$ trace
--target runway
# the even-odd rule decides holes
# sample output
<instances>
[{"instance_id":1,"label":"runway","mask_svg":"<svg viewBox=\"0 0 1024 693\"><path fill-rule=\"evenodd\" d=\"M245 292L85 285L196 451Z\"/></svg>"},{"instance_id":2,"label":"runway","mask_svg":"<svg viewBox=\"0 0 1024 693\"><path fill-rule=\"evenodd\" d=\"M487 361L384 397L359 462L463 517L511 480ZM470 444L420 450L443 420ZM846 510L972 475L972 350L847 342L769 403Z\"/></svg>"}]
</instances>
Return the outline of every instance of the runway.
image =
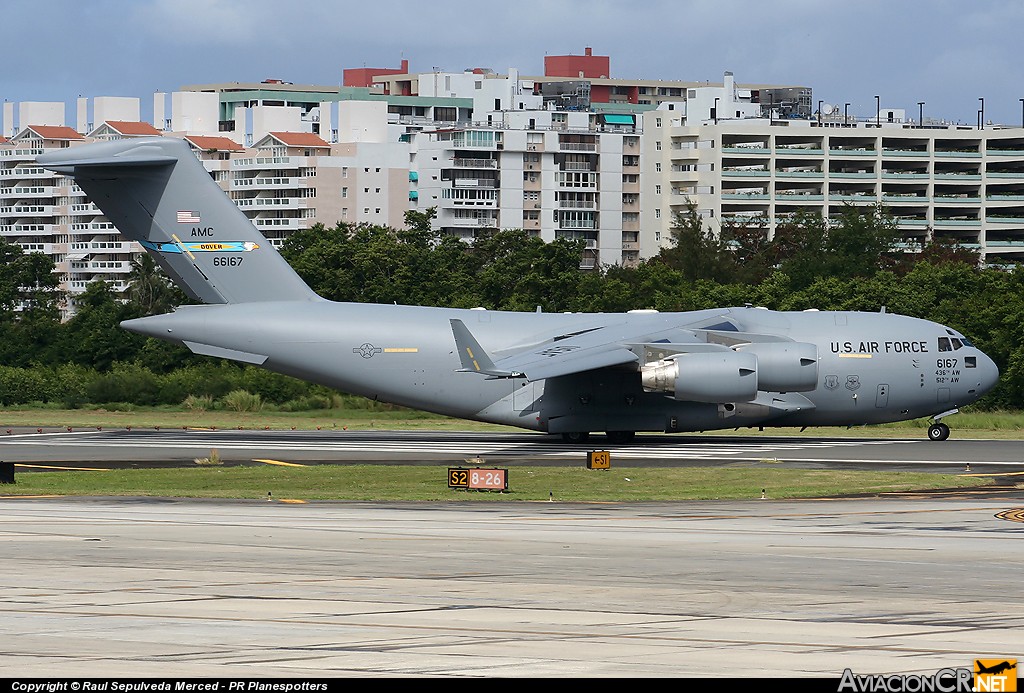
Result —
<instances>
[{"instance_id":1,"label":"runway","mask_svg":"<svg viewBox=\"0 0 1024 693\"><path fill-rule=\"evenodd\" d=\"M858 674L928 674L945 667L969 667L975 657L1014 658L1024 654L1024 594L1020 589L1019 543L1024 536L1024 491L1010 483L1000 493L898 494L889 497L835 500L653 503L649 504L272 502L0 497L0 670L17 677L214 677L223 678L502 677L614 678L670 677L829 677L837 680L846 667ZM580 449L533 434L318 431L141 431L28 432L0 437L0 459L18 462L21 473L55 463L72 466L183 465L214 448L235 465L270 456L304 464L441 464L477 455L507 464L579 464L586 449L605 449L600 438ZM634 446L610 447L615 465L743 465L768 458L796 466L963 471L963 465L1008 475L1022 469L1020 441L949 441L731 436L650 436Z\"/></svg>"},{"instance_id":2,"label":"runway","mask_svg":"<svg viewBox=\"0 0 1024 693\"><path fill-rule=\"evenodd\" d=\"M838 677L846 667L858 674L932 673L941 668L970 666L974 657L1011 658L1024 654L1024 597L1020 588L1020 545L1024 524L999 517L1024 501L921 497L879 500L712 502L630 505L313 503L301 506L267 502L24 499L0 498L0 584L5 598L0 602L0 670L13 677L564 677Z\"/></svg>"},{"instance_id":3,"label":"runway","mask_svg":"<svg viewBox=\"0 0 1024 693\"><path fill-rule=\"evenodd\" d=\"M313 464L318 463L430 464L463 463L467 458L476 457L507 464L558 465L581 463L589 449L609 450L615 466L662 466L738 464L770 460L810 468L832 467L961 472L970 465L973 472L1005 473L1024 469L1024 449L1019 441L950 439L939 443L917 438L900 439L821 437L787 437L767 435L641 435L633 445L607 445L605 438L596 435L587 445L570 445L553 436L529 433L450 432L425 431L367 431L137 430L22 432L0 436L0 460L28 465L41 464L191 465L197 456L208 455L213 448L228 463L250 463L253 459L271 457L285 461Z\"/></svg>"}]
</instances>

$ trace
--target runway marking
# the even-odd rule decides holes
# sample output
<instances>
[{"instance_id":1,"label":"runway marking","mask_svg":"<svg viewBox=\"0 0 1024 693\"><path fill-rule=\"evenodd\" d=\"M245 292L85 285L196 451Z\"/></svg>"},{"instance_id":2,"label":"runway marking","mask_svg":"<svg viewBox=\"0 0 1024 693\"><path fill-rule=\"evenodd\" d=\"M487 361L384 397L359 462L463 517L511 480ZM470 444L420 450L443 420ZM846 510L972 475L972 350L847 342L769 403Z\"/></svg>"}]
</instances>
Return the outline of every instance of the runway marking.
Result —
<instances>
[{"instance_id":1,"label":"runway marking","mask_svg":"<svg viewBox=\"0 0 1024 693\"><path fill-rule=\"evenodd\" d=\"M1024 523L1024 508L1017 508L1005 511L995 514L996 518L1020 523Z\"/></svg>"},{"instance_id":2,"label":"runway marking","mask_svg":"<svg viewBox=\"0 0 1024 693\"><path fill-rule=\"evenodd\" d=\"M980 473L962 474L959 476L972 477L992 477L1011 476L1024 475L1024 472L1005 472L1003 473Z\"/></svg>"},{"instance_id":3,"label":"runway marking","mask_svg":"<svg viewBox=\"0 0 1024 693\"><path fill-rule=\"evenodd\" d=\"M306 465L286 462L277 460L269 459L253 459L254 462L260 462L265 464L279 466L301 467L305 467L309 465Z\"/></svg>"},{"instance_id":4,"label":"runway marking","mask_svg":"<svg viewBox=\"0 0 1024 693\"><path fill-rule=\"evenodd\" d=\"M35 499L43 499L62 498L65 496L57 495L4 495L0 496L0 500L12 500Z\"/></svg>"},{"instance_id":5,"label":"runway marking","mask_svg":"<svg viewBox=\"0 0 1024 693\"><path fill-rule=\"evenodd\" d=\"M20 463L15 463L16 467L59 470L78 471L111 471L110 469L102 468L80 467L55 466Z\"/></svg>"},{"instance_id":6,"label":"runway marking","mask_svg":"<svg viewBox=\"0 0 1024 693\"><path fill-rule=\"evenodd\" d=\"M28 437L37 438L44 436L71 436L94 435L108 433L110 431L90 430L83 430L79 431L53 431L41 433L34 432L30 432L5 435L1 440L16 439Z\"/></svg>"},{"instance_id":7,"label":"runway marking","mask_svg":"<svg viewBox=\"0 0 1024 693\"><path fill-rule=\"evenodd\" d=\"M307 501L299 499L279 499L279 503L298 504L306 504Z\"/></svg>"}]
</instances>

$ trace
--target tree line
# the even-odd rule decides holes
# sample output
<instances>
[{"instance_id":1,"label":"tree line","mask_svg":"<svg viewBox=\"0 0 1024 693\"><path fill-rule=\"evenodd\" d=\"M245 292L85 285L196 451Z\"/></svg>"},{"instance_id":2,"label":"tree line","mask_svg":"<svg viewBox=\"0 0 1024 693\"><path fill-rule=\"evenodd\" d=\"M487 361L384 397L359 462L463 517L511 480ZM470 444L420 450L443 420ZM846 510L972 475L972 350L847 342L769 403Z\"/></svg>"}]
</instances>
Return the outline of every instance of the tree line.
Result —
<instances>
[{"instance_id":1,"label":"tree line","mask_svg":"<svg viewBox=\"0 0 1024 693\"><path fill-rule=\"evenodd\" d=\"M950 243L930 242L907 253L893 217L883 208L845 207L834 220L802 212L780 226L769 240L764 219L723 224L719 233L711 233L692 205L674 220L671 245L635 267L612 266L581 271L582 242L559 239L548 242L520 230L491 231L468 243L432 230L433 210L407 213L405 229L366 224L317 225L288 237L281 251L286 259L317 293L329 300L553 312L617 312L634 309L686 311L750 303L778 310L881 310L934 320L962 331L995 360L1002 374L1000 385L981 402L984 407L1018 409L1024 405L1024 275L1009 268L979 267L977 253ZM322 388L247 367L193 355L185 349L119 329L121 320L164 312L186 300L145 254L135 261L126 296L118 296L104 282L94 282L76 300L76 314L65 322L60 319L61 300L51 259L0 241L0 405L50 400L70 405L116 401L177 404L189 395L220 397L232 389L247 388L270 402L282 403L327 394Z\"/></svg>"}]
</instances>

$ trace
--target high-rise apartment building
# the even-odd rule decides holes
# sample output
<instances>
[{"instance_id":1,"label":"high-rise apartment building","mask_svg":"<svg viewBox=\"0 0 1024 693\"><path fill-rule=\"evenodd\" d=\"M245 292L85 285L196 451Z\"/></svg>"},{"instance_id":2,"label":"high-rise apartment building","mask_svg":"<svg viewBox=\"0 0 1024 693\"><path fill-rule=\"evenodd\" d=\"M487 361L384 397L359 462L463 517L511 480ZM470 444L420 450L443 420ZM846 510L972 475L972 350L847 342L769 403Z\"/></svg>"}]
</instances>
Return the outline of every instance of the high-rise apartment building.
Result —
<instances>
[{"instance_id":1,"label":"high-rise apartment building","mask_svg":"<svg viewBox=\"0 0 1024 693\"><path fill-rule=\"evenodd\" d=\"M835 112L808 120L714 116L706 110L679 108L673 103L645 115L643 209L645 254L653 254L670 239L674 217L693 201L710 229L717 231L727 223L763 224L769 234L800 209L828 218L836 216L845 205L872 206L881 203L893 214L909 249L937 237L980 251L988 263L1024 261L1024 133L1022 129L908 122L901 111L889 109L871 119L859 120Z\"/></svg>"}]
</instances>

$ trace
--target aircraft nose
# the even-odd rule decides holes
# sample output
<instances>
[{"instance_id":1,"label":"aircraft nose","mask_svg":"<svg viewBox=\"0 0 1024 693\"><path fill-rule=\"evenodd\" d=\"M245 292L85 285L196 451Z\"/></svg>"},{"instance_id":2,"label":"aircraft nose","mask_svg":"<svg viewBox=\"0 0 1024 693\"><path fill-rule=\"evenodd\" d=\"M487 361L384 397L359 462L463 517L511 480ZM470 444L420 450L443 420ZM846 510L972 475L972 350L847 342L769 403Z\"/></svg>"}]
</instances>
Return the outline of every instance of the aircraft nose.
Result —
<instances>
[{"instance_id":1,"label":"aircraft nose","mask_svg":"<svg viewBox=\"0 0 1024 693\"><path fill-rule=\"evenodd\" d=\"M981 352L978 357L978 375L979 381L978 394L979 396L989 391L997 384L999 377L999 371L993 360Z\"/></svg>"}]
</instances>

